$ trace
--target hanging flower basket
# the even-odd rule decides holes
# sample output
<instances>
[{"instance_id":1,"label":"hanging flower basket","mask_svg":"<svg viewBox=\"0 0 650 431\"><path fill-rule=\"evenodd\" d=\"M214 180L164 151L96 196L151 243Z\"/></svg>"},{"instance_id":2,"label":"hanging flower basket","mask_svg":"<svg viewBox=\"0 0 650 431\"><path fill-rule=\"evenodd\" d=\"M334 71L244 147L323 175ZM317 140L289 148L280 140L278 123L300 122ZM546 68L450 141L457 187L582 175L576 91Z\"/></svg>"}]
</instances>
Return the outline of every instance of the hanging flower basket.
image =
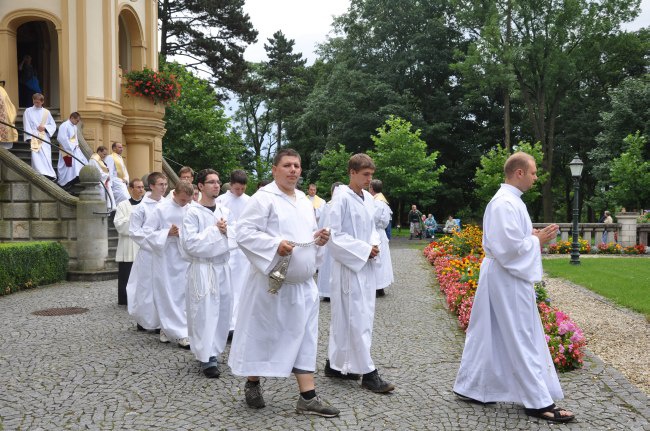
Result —
<instances>
[{"instance_id":1,"label":"hanging flower basket","mask_svg":"<svg viewBox=\"0 0 650 431\"><path fill-rule=\"evenodd\" d=\"M176 100L180 97L181 86L174 75L166 72L154 71L146 68L140 71L133 71L129 72L124 75L126 94L128 96L142 97L150 99L155 104L161 104L168 105Z\"/></svg>"}]
</instances>

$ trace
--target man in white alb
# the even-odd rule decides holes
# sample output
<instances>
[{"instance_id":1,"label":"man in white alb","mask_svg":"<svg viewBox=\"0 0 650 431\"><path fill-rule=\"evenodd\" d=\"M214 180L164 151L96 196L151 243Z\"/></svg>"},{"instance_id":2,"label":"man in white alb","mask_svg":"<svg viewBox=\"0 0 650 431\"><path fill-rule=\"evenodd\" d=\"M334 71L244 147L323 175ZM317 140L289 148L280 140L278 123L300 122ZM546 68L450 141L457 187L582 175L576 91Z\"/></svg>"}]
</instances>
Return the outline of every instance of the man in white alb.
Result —
<instances>
[{"instance_id":1,"label":"man in white alb","mask_svg":"<svg viewBox=\"0 0 650 431\"><path fill-rule=\"evenodd\" d=\"M159 172L152 172L147 179L151 193L145 196L140 204L135 207L131 215L129 230L130 238L140 246L127 284L128 311L136 320L138 330L158 330L160 326L160 320L155 304L153 294L154 285L153 274L156 269L151 248L145 239L153 231L146 226L146 222L160 202L167 188L167 177ZM168 341L164 333L160 333L161 342Z\"/></svg>"},{"instance_id":2,"label":"man in white alb","mask_svg":"<svg viewBox=\"0 0 650 431\"><path fill-rule=\"evenodd\" d=\"M300 394L295 408L298 413L332 417L339 416L339 410L322 401L315 391L314 374L316 363L319 302L314 276L322 254L321 247L330 239L327 229L318 229L312 204L296 186L301 173L301 158L294 149L281 149L274 158L272 169L274 181L256 192L246 206L237 226L237 242L251 262L251 271L242 293L236 325L229 358L229 364L234 375L246 376L245 397L247 405L252 408L261 408L265 406L259 377L287 377L292 373L296 376ZM269 292L269 274L280 261L290 257L281 287L276 294Z\"/></svg>"},{"instance_id":3,"label":"man in white alb","mask_svg":"<svg viewBox=\"0 0 650 431\"><path fill-rule=\"evenodd\" d=\"M179 231L189 204L192 200L193 189L191 184L180 181L176 185L173 199L163 199L161 203L157 205L151 215L145 222L145 229L152 231L145 238L152 251L154 264L157 269L152 274L154 286L153 295L156 308L160 319L161 333L161 341L175 340L181 348L190 349L187 324L185 294L185 283L187 275L188 262L182 257L179 239Z\"/></svg>"},{"instance_id":4,"label":"man in white alb","mask_svg":"<svg viewBox=\"0 0 650 431\"><path fill-rule=\"evenodd\" d=\"M122 157L123 148L123 144L119 142L114 142L112 145L112 153L107 157L105 161L110 171L111 179L111 184L116 203L116 205L121 202L129 199L128 187L129 181L129 175L124 161Z\"/></svg>"},{"instance_id":5,"label":"man in white alb","mask_svg":"<svg viewBox=\"0 0 650 431\"><path fill-rule=\"evenodd\" d=\"M117 207L113 222L115 227L119 234L115 260L118 264L118 305L127 305L127 299L126 288L134 260L140 246L130 239L129 233L130 219L134 206L140 203L145 193L144 184L142 180L137 178L130 181L129 188L131 198L129 200L121 202Z\"/></svg>"},{"instance_id":6,"label":"man in white alb","mask_svg":"<svg viewBox=\"0 0 650 431\"><path fill-rule=\"evenodd\" d=\"M217 198L216 202L224 206L230 210L232 222L236 226L246 204L251 197L245 194L247 182L247 175L245 171L241 170L234 170L230 176L230 187L228 191ZM230 326L230 331L234 330L240 295L248 276L250 264L248 260L235 241L230 251L229 265L231 270L231 278L233 297L233 311Z\"/></svg>"},{"instance_id":7,"label":"man in white alb","mask_svg":"<svg viewBox=\"0 0 650 431\"><path fill-rule=\"evenodd\" d=\"M380 258L377 270L376 289L376 294L381 297L385 295L385 289L391 285L394 280L394 276L388 236L387 237L386 229L390 224L392 216L392 211L389 206L387 200L382 192L383 188L383 184L379 179L374 179L370 182L369 191L374 200L375 206L374 222L380 237Z\"/></svg>"},{"instance_id":8,"label":"man in white alb","mask_svg":"<svg viewBox=\"0 0 650 431\"><path fill-rule=\"evenodd\" d=\"M211 169L204 169L198 173L197 184L201 192L200 200L189 205L181 227L180 238L183 256L190 262L186 273L185 292L187 321L190 346L192 352L200 363L201 369L207 378L219 378L218 357L225 350L229 329L232 306L231 277L228 264L229 252L232 246L231 239L236 233L230 224L230 210L215 202L220 190L220 180L217 172Z\"/></svg>"},{"instance_id":9,"label":"man in white alb","mask_svg":"<svg viewBox=\"0 0 650 431\"><path fill-rule=\"evenodd\" d=\"M26 134L24 138L26 142L30 143L31 151L31 166L38 172L53 181L56 181L56 174L53 168L52 162L51 145L46 142L51 142L51 138L56 130L56 124L49 110L43 107L44 101L44 96L40 93L36 93L32 95L33 106L26 109L23 115L23 122Z\"/></svg>"},{"instance_id":10,"label":"man in white alb","mask_svg":"<svg viewBox=\"0 0 650 431\"><path fill-rule=\"evenodd\" d=\"M105 163L105 161L108 156L108 149L102 145L96 148L96 152L92 154L89 160L89 165L94 166L98 171L100 175L100 180L101 184L97 184L96 188L100 194L101 198L106 202L106 206L109 211L114 211L116 208L115 201L111 185L110 176L110 171L108 167Z\"/></svg>"},{"instance_id":11,"label":"man in white alb","mask_svg":"<svg viewBox=\"0 0 650 431\"><path fill-rule=\"evenodd\" d=\"M333 260L330 279L331 317L328 356L324 371L326 376L330 377L356 380L362 375L361 387L376 393L387 393L394 390L395 386L380 376L371 357L371 347L375 308L376 289L375 287L379 264L375 259L381 259L380 248L380 238L374 223L375 201L367 190L375 170L375 164L368 155L361 153L352 156L348 163L349 185L337 187L328 216L332 233L332 237L328 247Z\"/></svg>"},{"instance_id":12,"label":"man in white alb","mask_svg":"<svg viewBox=\"0 0 650 431\"><path fill-rule=\"evenodd\" d=\"M57 140L64 151L59 151L59 156L57 168L58 172L58 176L57 183L65 190L69 190L71 186L79 182L79 173L82 167L89 163L79 146L77 126L81 119L79 112L72 112L68 120L61 124L57 137Z\"/></svg>"},{"instance_id":13,"label":"man in white alb","mask_svg":"<svg viewBox=\"0 0 650 431\"><path fill-rule=\"evenodd\" d=\"M575 418L572 412L555 406L552 400L564 397L549 351L535 298L534 283L542 280L541 245L556 237L558 226L553 223L541 230L534 229L521 195L532 187L537 178L535 159L522 151L509 156L504 166L505 181L486 207L483 222L483 246L485 257L481 265L478 286L473 305L460 367L453 390L464 401L479 403L510 402L523 404L526 414L549 421L566 422Z\"/></svg>"}]
</instances>

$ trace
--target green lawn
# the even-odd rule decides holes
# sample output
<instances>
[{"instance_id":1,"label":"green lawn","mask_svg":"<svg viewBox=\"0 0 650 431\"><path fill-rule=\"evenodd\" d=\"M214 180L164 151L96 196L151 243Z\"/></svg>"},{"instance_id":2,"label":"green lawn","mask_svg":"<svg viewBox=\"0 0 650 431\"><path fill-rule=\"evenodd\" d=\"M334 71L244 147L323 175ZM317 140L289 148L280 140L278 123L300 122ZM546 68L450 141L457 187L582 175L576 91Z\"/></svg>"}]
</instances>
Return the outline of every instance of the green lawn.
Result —
<instances>
[{"instance_id":1,"label":"green lawn","mask_svg":"<svg viewBox=\"0 0 650 431\"><path fill-rule=\"evenodd\" d=\"M585 287L624 306L644 314L650 321L650 259L644 258L583 258L580 265L570 265L568 255L565 259L544 259L543 264L544 270L549 276L562 278Z\"/></svg>"}]
</instances>

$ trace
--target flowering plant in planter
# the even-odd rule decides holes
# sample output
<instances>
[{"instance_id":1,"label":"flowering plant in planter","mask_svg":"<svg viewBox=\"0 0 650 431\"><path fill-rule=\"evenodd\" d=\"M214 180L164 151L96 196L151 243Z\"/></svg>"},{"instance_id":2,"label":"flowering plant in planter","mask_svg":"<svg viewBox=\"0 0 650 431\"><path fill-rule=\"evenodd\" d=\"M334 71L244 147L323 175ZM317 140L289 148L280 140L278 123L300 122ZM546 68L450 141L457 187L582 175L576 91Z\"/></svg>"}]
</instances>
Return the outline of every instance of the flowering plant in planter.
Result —
<instances>
[{"instance_id":1,"label":"flowering plant in planter","mask_svg":"<svg viewBox=\"0 0 650 431\"><path fill-rule=\"evenodd\" d=\"M124 75L125 80L126 94L130 96L144 97L148 98L155 104L161 103L167 105L178 99L180 95L181 88L179 83L174 75L163 71L155 71L146 68L139 71L133 71L129 72Z\"/></svg>"}]
</instances>

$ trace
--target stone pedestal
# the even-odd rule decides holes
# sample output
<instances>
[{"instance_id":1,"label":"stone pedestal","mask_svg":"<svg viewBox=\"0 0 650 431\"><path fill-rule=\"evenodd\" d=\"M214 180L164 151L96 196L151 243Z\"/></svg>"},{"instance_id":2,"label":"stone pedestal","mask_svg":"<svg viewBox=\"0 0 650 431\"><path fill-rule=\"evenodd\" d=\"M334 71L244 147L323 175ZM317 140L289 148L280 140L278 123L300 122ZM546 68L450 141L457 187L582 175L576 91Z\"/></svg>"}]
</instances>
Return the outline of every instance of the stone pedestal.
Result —
<instances>
[{"instance_id":1,"label":"stone pedestal","mask_svg":"<svg viewBox=\"0 0 650 431\"><path fill-rule=\"evenodd\" d=\"M155 104L147 98L129 95L124 91L121 99L122 109L122 114L128 119L122 129L124 135L127 155L126 164L131 178L139 178L153 171L162 171L162 139L166 131L163 119L165 112L165 107L161 104Z\"/></svg>"},{"instance_id":2,"label":"stone pedestal","mask_svg":"<svg viewBox=\"0 0 650 431\"><path fill-rule=\"evenodd\" d=\"M76 271L92 273L104 269L106 260L108 256L108 223L106 211L106 203L102 200L96 187L100 179L100 174L94 167L87 165L81 169L79 177L81 185L84 189L79 196L79 201L77 207L77 247L78 255Z\"/></svg>"},{"instance_id":3,"label":"stone pedestal","mask_svg":"<svg viewBox=\"0 0 650 431\"><path fill-rule=\"evenodd\" d=\"M627 212L625 213L620 213L616 215L617 220L620 225L618 236L618 243L623 247L632 246L636 245L637 225L637 219L639 215L638 213L633 213Z\"/></svg>"}]
</instances>

